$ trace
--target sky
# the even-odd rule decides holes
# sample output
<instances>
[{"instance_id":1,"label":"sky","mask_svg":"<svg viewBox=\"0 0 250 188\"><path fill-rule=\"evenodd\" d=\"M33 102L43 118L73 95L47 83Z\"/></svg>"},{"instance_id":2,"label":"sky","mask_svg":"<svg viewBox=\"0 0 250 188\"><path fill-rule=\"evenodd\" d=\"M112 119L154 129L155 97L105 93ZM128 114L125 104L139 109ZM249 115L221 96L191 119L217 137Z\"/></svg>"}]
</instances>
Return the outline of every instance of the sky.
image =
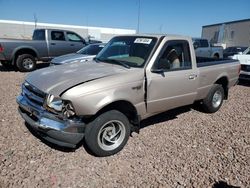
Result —
<instances>
[{"instance_id":1,"label":"sky","mask_svg":"<svg viewBox=\"0 0 250 188\"><path fill-rule=\"evenodd\" d=\"M138 14L140 15L139 24L139 33L156 33L175 34L186 35L194 37L201 37L202 25L207 25L224 22L246 19L250 19L250 0L165 0L0 0L0 19L5 20L30 21L34 21L34 14L38 22L60 24L77 25L101 27L106 27L130 29L137 29L138 23Z\"/></svg>"}]
</instances>

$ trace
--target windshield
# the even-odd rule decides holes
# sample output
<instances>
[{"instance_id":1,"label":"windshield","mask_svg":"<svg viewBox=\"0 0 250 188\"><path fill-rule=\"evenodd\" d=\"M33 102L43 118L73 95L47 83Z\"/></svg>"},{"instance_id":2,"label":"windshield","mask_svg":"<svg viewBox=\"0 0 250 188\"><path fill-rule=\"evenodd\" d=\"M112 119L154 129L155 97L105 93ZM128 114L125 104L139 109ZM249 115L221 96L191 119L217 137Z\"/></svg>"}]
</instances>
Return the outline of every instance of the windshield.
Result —
<instances>
[{"instance_id":1,"label":"windshield","mask_svg":"<svg viewBox=\"0 0 250 188\"><path fill-rule=\"evenodd\" d=\"M89 55L96 55L104 48L105 44L97 44L93 45L92 44L88 45L77 52L78 54Z\"/></svg>"},{"instance_id":2,"label":"windshield","mask_svg":"<svg viewBox=\"0 0 250 188\"><path fill-rule=\"evenodd\" d=\"M149 56L157 41L157 38L153 37L128 36L119 36L121 37L117 37L113 38L97 56L97 60L110 63L121 64L125 65L129 67L143 67Z\"/></svg>"}]
</instances>

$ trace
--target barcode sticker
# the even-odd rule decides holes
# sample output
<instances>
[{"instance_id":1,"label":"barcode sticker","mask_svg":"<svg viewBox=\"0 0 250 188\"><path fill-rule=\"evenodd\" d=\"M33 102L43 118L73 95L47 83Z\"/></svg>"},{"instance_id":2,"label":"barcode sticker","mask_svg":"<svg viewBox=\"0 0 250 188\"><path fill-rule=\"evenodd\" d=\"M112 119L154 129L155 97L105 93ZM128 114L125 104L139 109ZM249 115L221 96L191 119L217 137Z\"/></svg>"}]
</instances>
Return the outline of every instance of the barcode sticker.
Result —
<instances>
[{"instance_id":1,"label":"barcode sticker","mask_svg":"<svg viewBox=\"0 0 250 188\"><path fill-rule=\"evenodd\" d=\"M151 43L152 39L146 38L136 38L134 42L135 43L149 44Z\"/></svg>"}]
</instances>

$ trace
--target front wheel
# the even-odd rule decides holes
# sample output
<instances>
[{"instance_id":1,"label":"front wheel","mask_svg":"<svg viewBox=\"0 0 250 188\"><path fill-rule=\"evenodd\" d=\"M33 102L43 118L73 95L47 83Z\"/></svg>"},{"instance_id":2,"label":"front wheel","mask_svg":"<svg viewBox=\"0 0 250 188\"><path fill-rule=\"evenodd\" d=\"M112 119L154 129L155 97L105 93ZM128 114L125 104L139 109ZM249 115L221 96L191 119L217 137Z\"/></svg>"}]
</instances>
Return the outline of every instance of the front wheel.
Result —
<instances>
[{"instance_id":1,"label":"front wheel","mask_svg":"<svg viewBox=\"0 0 250 188\"><path fill-rule=\"evenodd\" d=\"M36 61L34 57L32 55L28 54L22 54L24 55L20 55L17 57L16 64L16 65L19 71L23 72L27 72L35 70L36 66Z\"/></svg>"},{"instance_id":2,"label":"front wheel","mask_svg":"<svg viewBox=\"0 0 250 188\"><path fill-rule=\"evenodd\" d=\"M217 111L218 111L221 106L223 102L224 96L224 90L222 86L218 84L214 84L210 90L206 98L202 100L204 101L203 102L202 106L205 112L209 113L213 113Z\"/></svg>"},{"instance_id":3,"label":"front wheel","mask_svg":"<svg viewBox=\"0 0 250 188\"><path fill-rule=\"evenodd\" d=\"M100 115L90 123L86 126L85 135L85 141L88 147L93 153L94 155L102 157L112 155L118 153L126 144L129 138L131 129L130 124L126 116L120 112L115 110L111 110L104 113Z\"/></svg>"}]
</instances>

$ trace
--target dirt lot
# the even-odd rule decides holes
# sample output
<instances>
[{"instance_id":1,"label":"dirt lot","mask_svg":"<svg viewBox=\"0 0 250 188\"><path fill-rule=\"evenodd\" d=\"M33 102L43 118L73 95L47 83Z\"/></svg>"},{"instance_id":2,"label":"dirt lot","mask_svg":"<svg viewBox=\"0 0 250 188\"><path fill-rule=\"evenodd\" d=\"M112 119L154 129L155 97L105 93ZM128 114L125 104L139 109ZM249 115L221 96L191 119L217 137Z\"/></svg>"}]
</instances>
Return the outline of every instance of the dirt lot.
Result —
<instances>
[{"instance_id":1,"label":"dirt lot","mask_svg":"<svg viewBox=\"0 0 250 188\"><path fill-rule=\"evenodd\" d=\"M221 181L225 184L242 187L250 187L250 86L246 84L236 86L230 91L229 100L225 102L220 110L214 114L204 114L192 106L179 109L151 118L143 122L143 127L139 135L134 133L125 147L119 154L104 158L98 158L91 155L81 146L74 151L61 149L44 143L32 135L25 125L23 119L19 116L15 99L20 91L20 86L26 74L18 72L5 70L0 65L0 94L0 106L0 187L150 187L218 187L223 184L217 182Z\"/></svg>"}]
</instances>

